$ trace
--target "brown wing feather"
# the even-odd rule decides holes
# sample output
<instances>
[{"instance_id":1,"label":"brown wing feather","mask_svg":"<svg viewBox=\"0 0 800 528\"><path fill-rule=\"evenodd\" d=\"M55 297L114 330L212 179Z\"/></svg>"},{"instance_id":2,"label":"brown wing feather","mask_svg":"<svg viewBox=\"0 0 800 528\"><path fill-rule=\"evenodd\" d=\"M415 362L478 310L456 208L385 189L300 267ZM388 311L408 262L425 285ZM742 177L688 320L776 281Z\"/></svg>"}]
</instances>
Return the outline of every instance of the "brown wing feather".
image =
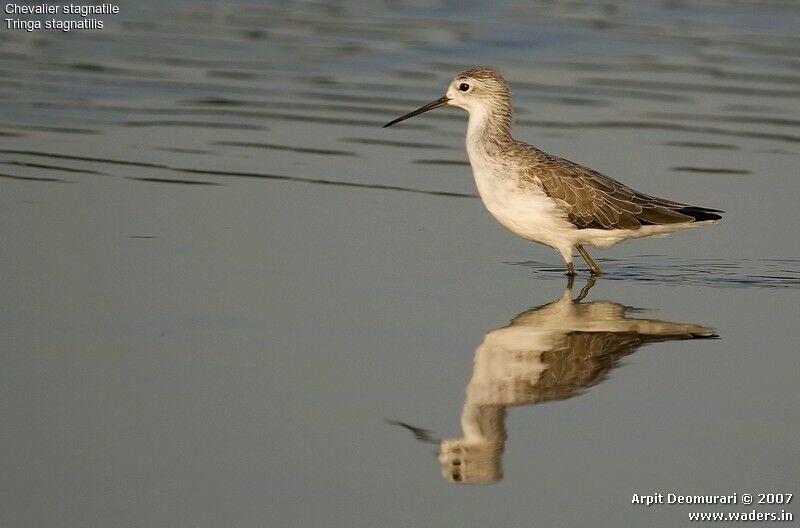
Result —
<instances>
[{"instance_id":1,"label":"brown wing feather","mask_svg":"<svg viewBox=\"0 0 800 528\"><path fill-rule=\"evenodd\" d=\"M707 217L720 217L713 214L722 211L700 208L694 208L684 204L648 195L637 191L598 172L565 159L543 153L538 150L536 164L530 169L530 177L538 181L545 193L550 197L558 201L564 210L569 221L580 229L588 228L603 229L637 229L644 225L653 225L692 222L698 218L690 210L705 211ZM688 207L690 211L681 211Z\"/></svg>"}]
</instances>

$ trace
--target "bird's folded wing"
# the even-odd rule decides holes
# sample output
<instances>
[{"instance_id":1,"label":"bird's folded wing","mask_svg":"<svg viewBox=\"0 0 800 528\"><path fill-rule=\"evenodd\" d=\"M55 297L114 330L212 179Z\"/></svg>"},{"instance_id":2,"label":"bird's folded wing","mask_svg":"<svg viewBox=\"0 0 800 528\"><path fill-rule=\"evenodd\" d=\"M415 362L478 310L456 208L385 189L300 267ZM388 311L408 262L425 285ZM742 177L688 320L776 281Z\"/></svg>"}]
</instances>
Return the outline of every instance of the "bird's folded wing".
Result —
<instances>
[{"instance_id":1,"label":"bird's folded wing","mask_svg":"<svg viewBox=\"0 0 800 528\"><path fill-rule=\"evenodd\" d=\"M651 196L634 190L596 171L561 158L547 155L535 167L530 175L539 181L543 191L557 202L564 211L569 221L580 229L590 228L607 230L616 229L638 229L642 226L692 222L698 219L687 210L695 209L713 212L702 208L693 208L685 204Z\"/></svg>"}]
</instances>

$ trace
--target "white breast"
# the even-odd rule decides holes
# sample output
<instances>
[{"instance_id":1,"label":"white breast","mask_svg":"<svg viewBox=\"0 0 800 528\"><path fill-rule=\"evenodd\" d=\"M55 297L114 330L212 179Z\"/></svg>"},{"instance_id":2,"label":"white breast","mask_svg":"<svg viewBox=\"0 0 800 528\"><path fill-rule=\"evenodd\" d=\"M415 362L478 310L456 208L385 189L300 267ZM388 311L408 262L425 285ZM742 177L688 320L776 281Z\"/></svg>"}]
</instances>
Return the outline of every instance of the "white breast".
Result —
<instances>
[{"instance_id":1,"label":"white breast","mask_svg":"<svg viewBox=\"0 0 800 528\"><path fill-rule=\"evenodd\" d=\"M468 148L469 155L477 188L484 204L490 213L504 226L521 237L557 248L565 243L577 229L567 221L552 199L541 191L529 185L520 188L514 167L484 157L480 151Z\"/></svg>"}]
</instances>

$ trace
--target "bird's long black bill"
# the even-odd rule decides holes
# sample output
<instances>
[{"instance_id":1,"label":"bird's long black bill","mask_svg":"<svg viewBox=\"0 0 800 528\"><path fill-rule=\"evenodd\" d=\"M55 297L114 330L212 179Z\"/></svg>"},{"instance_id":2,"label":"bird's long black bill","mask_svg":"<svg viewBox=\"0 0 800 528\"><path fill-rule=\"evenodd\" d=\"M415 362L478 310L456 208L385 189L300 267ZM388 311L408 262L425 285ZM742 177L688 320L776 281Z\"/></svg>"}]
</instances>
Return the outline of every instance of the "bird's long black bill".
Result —
<instances>
[{"instance_id":1,"label":"bird's long black bill","mask_svg":"<svg viewBox=\"0 0 800 528\"><path fill-rule=\"evenodd\" d=\"M436 108L443 106L447 104L449 100L447 96L444 96L423 106L415 110L393 120L384 125L383 128L391 126L399 122Z\"/></svg>"}]
</instances>

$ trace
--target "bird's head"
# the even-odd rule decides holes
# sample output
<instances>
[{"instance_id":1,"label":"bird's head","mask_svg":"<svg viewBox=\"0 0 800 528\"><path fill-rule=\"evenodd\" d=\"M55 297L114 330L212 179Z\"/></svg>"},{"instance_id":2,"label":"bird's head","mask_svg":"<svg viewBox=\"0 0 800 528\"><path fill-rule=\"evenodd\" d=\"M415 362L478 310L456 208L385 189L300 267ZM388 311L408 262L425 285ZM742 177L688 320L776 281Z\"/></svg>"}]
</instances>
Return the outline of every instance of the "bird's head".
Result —
<instances>
[{"instance_id":1,"label":"bird's head","mask_svg":"<svg viewBox=\"0 0 800 528\"><path fill-rule=\"evenodd\" d=\"M453 78L444 96L398 118L383 126L387 127L430 110L444 106L455 106L466 110L471 113L492 113L510 117L510 91L506 82L500 74L490 68L473 68L460 73Z\"/></svg>"}]
</instances>

